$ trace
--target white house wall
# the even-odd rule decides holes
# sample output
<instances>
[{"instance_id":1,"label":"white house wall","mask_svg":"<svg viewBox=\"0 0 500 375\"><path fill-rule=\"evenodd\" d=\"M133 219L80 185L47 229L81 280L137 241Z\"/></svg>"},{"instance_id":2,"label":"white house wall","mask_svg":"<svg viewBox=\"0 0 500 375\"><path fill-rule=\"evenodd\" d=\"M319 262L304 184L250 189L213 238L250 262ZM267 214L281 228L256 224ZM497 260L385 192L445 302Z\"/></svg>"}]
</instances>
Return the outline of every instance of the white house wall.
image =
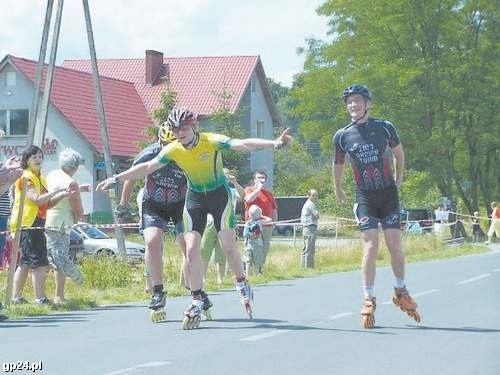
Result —
<instances>
[{"instance_id":1,"label":"white house wall","mask_svg":"<svg viewBox=\"0 0 500 375\"><path fill-rule=\"evenodd\" d=\"M250 89L251 100L250 111L250 137L257 137L257 122L260 121L264 122L262 138L269 139L274 139L273 128L273 124L270 112L267 105L263 92L262 87L254 72L251 79L254 87ZM268 180L266 185L269 189L273 189L273 178L274 156L274 150L262 150L264 151L253 152L250 157L250 167L252 171L256 169L265 169L268 175Z\"/></svg>"},{"instance_id":2,"label":"white house wall","mask_svg":"<svg viewBox=\"0 0 500 375\"><path fill-rule=\"evenodd\" d=\"M44 163L42 168L42 172L45 177L50 171L58 168L58 154L65 148L70 147L76 150L82 155L84 162L74 177L79 183L87 183L94 186L94 156L93 152L89 146L76 131L66 118L50 103L49 107L45 137L45 141L52 146L48 149L44 150ZM0 110L31 109L34 86L33 83L21 73L16 72L16 85L7 87L6 84L6 71L16 71L8 63L0 73ZM2 161L11 156L16 155L21 155L25 148L27 139L26 136L10 136L0 141L0 157ZM85 214L93 211L93 192L89 193L82 193L82 200Z\"/></svg>"}]
</instances>

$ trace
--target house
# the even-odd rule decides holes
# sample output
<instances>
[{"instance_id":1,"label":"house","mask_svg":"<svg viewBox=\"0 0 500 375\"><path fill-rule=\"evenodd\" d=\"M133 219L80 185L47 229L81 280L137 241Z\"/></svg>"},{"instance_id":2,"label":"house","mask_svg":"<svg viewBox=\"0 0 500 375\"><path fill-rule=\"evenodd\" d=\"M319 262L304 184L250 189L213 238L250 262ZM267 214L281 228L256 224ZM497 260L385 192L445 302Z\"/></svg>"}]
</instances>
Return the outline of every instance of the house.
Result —
<instances>
[{"instance_id":1,"label":"house","mask_svg":"<svg viewBox=\"0 0 500 375\"><path fill-rule=\"evenodd\" d=\"M210 115L222 106L221 95L226 94L228 110L241 114L241 128L250 137L274 138L274 126L280 125L280 119L271 97L260 58L256 56L165 58L161 52L147 50L144 59L99 59L98 64L111 151L116 170L122 170L130 166L130 161L139 150L138 143L146 138L142 130L152 124L152 113L160 104L160 93L169 88L177 93L177 103L190 108L200 115L200 127L209 130L215 125L210 121ZM43 169L45 173L57 167L57 153L65 147L71 147L80 152L85 160L75 178L80 182L94 185L104 177L103 160L103 146L101 138L92 79L90 60L65 60L62 65L55 68L44 145L45 160ZM32 103L37 62L7 54L0 62L0 128L4 129L7 135L0 145L0 158L22 153L26 143L30 107ZM90 213L110 211L109 200L106 194L96 192L83 195L85 212ZM263 167L268 170L272 179L273 153L270 149L250 154L244 172Z\"/></svg>"}]
</instances>

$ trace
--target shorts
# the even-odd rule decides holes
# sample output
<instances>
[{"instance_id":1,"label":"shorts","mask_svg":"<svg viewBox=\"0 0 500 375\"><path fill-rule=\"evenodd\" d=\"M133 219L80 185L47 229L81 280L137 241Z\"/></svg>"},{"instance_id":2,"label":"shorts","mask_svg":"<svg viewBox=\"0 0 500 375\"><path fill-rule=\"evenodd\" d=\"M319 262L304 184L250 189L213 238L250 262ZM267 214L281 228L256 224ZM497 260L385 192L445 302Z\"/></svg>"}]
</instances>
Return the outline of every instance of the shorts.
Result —
<instances>
[{"instance_id":1,"label":"shorts","mask_svg":"<svg viewBox=\"0 0 500 375\"><path fill-rule=\"evenodd\" d=\"M54 269L68 277L69 277L78 284L83 284L83 276L79 269L70 258L69 250L70 242L70 235L64 232L46 229L45 233L47 245L48 258L49 262Z\"/></svg>"},{"instance_id":2,"label":"shorts","mask_svg":"<svg viewBox=\"0 0 500 375\"><path fill-rule=\"evenodd\" d=\"M44 232L44 228L45 220L37 217L31 227L38 227L42 229L36 229L26 228L21 230L20 239L20 248L22 253L20 261L20 265L27 265L30 269L34 269L38 267L48 266L49 264L47 253L46 240Z\"/></svg>"},{"instance_id":3,"label":"shorts","mask_svg":"<svg viewBox=\"0 0 500 375\"><path fill-rule=\"evenodd\" d=\"M156 227L166 232L170 221L174 223L176 236L184 232L182 217L183 219L184 200L161 208L153 202L145 199L142 203L142 210L140 228L142 230L149 227Z\"/></svg>"},{"instance_id":4,"label":"shorts","mask_svg":"<svg viewBox=\"0 0 500 375\"><path fill-rule=\"evenodd\" d=\"M203 193L199 193L188 189L186 197L186 202L184 210L184 227L186 231L195 231L203 235L207 220L207 214L212 214L217 233L226 229L233 229L237 226L233 208L232 196L227 185L223 185L211 191Z\"/></svg>"},{"instance_id":5,"label":"shorts","mask_svg":"<svg viewBox=\"0 0 500 375\"><path fill-rule=\"evenodd\" d=\"M389 228L400 229L400 212L398 192L396 186L390 186L386 188L375 190L356 190L356 202L354 206L354 211L358 226L361 231L371 229L378 229L379 222L384 230Z\"/></svg>"}]
</instances>

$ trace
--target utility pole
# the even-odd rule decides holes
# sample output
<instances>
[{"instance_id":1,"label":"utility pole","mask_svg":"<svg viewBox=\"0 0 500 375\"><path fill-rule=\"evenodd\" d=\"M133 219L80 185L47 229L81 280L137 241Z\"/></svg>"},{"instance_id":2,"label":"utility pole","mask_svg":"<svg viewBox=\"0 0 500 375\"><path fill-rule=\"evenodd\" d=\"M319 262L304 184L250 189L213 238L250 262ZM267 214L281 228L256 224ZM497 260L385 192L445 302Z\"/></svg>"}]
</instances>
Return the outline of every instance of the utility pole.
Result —
<instances>
[{"instance_id":1,"label":"utility pole","mask_svg":"<svg viewBox=\"0 0 500 375\"><path fill-rule=\"evenodd\" d=\"M93 78L99 122L104 153L104 157L107 177L111 177L113 174L113 168L107 128L103 102L95 48L90 13L87 0L82 0L84 10L86 25L89 48L91 60ZM125 245L122 227L114 225L115 233L119 253L121 257L125 258ZM114 186L110 193L111 206L115 224L118 222L118 218L115 212L118 198L116 193L118 189Z\"/></svg>"}]
</instances>

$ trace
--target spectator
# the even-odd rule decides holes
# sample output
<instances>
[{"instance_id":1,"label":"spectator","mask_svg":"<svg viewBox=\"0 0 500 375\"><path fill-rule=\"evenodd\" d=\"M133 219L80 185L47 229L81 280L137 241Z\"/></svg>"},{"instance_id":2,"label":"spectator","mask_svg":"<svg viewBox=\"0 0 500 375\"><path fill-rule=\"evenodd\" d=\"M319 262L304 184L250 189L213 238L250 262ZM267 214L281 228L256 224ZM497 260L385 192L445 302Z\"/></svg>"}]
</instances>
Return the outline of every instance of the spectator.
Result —
<instances>
[{"instance_id":1,"label":"spectator","mask_svg":"<svg viewBox=\"0 0 500 375\"><path fill-rule=\"evenodd\" d=\"M491 204L492 213L491 214L491 223L487 234L488 238L486 242L486 244L490 244L492 240L494 233L498 239L499 237L500 239L500 209L495 201L492 201Z\"/></svg>"},{"instance_id":2,"label":"spectator","mask_svg":"<svg viewBox=\"0 0 500 375\"><path fill-rule=\"evenodd\" d=\"M480 212L476 211L473 213L472 224L472 243L476 243L480 241L480 237L482 232L480 226L480 220L479 213Z\"/></svg>"},{"instance_id":3,"label":"spectator","mask_svg":"<svg viewBox=\"0 0 500 375\"><path fill-rule=\"evenodd\" d=\"M44 159L42 150L38 146L31 145L22 153L21 164L23 171L22 178L17 179L15 183L14 201L9 226L12 233L16 232L21 200L21 191L23 187L23 179L27 179L24 207L21 218L20 246L21 254L20 263L14 275L12 303L17 304L28 303L22 294L30 269L32 272L32 280L35 297L35 303L42 305L50 305L51 301L47 297L45 291L45 285L48 268L48 262L46 242L44 228L47 208L54 206L63 198L68 196L67 192L59 189L48 192L45 179L41 172L42 164Z\"/></svg>"},{"instance_id":4,"label":"spectator","mask_svg":"<svg viewBox=\"0 0 500 375\"><path fill-rule=\"evenodd\" d=\"M314 268L315 246L319 215L315 202L318 198L318 193L314 188L308 191L308 198L302 207L301 216L301 222L303 229L303 233L304 245L301 253L300 266L303 268Z\"/></svg>"},{"instance_id":5,"label":"spectator","mask_svg":"<svg viewBox=\"0 0 500 375\"><path fill-rule=\"evenodd\" d=\"M245 193L244 201L245 211L245 221L250 220L249 209L250 205L256 205L261 208L263 215L271 218L273 222L276 222L278 218L277 205L273 194L263 186L267 180L267 173L263 170L260 169L253 172L254 186L249 186L244 189ZM270 241L272 236L273 226L272 222L265 225L264 224L262 233L263 241L263 261L262 265L264 265L270 246Z\"/></svg>"},{"instance_id":6,"label":"spectator","mask_svg":"<svg viewBox=\"0 0 500 375\"><path fill-rule=\"evenodd\" d=\"M5 164L0 166L0 220L4 218L6 219L1 221L3 225L1 231L5 232L7 228L7 221L10 214L10 201L9 188L22 174L22 168L20 168L20 158L16 156L8 159ZM5 243L6 234L2 233L0 236L0 268L1 270L4 257L4 253L3 251ZM9 318L6 315L0 314L0 322ZM4 137L4 132L0 129L0 139ZM0 310L4 309L0 302Z\"/></svg>"},{"instance_id":7,"label":"spectator","mask_svg":"<svg viewBox=\"0 0 500 375\"><path fill-rule=\"evenodd\" d=\"M71 148L66 148L59 154L59 169L50 172L47 176L47 187L49 191L67 191L69 196L63 199L58 203L47 210L47 216L45 224L45 233L49 262L54 269L55 287L55 291L54 304L61 304L66 302L65 295L65 287L66 277L69 277L78 284L83 284L83 276L78 267L71 259L69 254L70 240L70 234L72 226L83 219L83 207L80 192L89 192L93 189L89 184L80 185L73 178L83 160L80 154Z\"/></svg>"},{"instance_id":8,"label":"spectator","mask_svg":"<svg viewBox=\"0 0 500 375\"><path fill-rule=\"evenodd\" d=\"M271 218L263 215L260 207L256 205L251 205L248 210L249 215L249 219L245 224L243 232L245 248L243 259L243 263L248 276L252 270L257 274L261 274L264 261L264 253L263 226L272 222Z\"/></svg>"}]
</instances>

